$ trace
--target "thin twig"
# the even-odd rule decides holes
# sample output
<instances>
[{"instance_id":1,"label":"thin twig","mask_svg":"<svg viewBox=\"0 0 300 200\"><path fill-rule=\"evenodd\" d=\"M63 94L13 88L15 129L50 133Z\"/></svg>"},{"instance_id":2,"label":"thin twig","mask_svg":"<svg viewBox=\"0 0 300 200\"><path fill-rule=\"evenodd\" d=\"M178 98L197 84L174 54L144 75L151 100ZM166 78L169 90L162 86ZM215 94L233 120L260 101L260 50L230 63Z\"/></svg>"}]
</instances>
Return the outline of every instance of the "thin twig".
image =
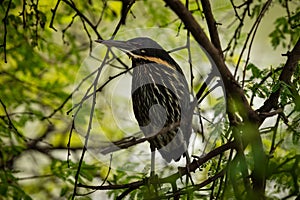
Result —
<instances>
[{"instance_id":1,"label":"thin twig","mask_svg":"<svg viewBox=\"0 0 300 200\"><path fill-rule=\"evenodd\" d=\"M204 156L198 158L193 160L190 164L183 168L179 168L177 172L164 178L160 178L156 181L160 184L167 183L171 183L190 172L194 172L202 165L213 158L214 157L219 155L223 153L228 150L236 148L235 142L231 141L213 150ZM108 190L121 189L132 188L136 189L143 185L147 184L149 183L147 179L143 180L125 184L113 185L108 185L96 186L86 185L79 183L78 186L79 187L90 189L103 190ZM207 180L201 183L196 185L195 187L199 188L203 187L216 179L212 178L208 178ZM223 171L214 176L221 177L221 174L223 177L225 171Z\"/></svg>"},{"instance_id":2,"label":"thin twig","mask_svg":"<svg viewBox=\"0 0 300 200\"><path fill-rule=\"evenodd\" d=\"M251 29L248 34L242 50L239 57L238 62L236 67L238 68L238 66L240 62L244 52L246 49L247 44L250 37L252 34L252 40L251 38L250 44L248 50L247 58L244 66L243 73L242 84L242 88L244 87L244 83L245 79L247 65L249 61L250 57L250 54L253 42L259 25L264 15L270 6L272 1L273 0L268 0L263 6L261 11ZM253 31L253 35L252 33Z\"/></svg>"},{"instance_id":3,"label":"thin twig","mask_svg":"<svg viewBox=\"0 0 300 200\"><path fill-rule=\"evenodd\" d=\"M276 73L282 70L283 68L284 67L279 67L274 70L271 68L270 72L266 75L261 80L257 85L257 88L261 88L262 84L264 84L267 79ZM256 89L254 93L253 91L251 98L250 99L250 104L252 107L254 99L254 98L256 94L257 90Z\"/></svg>"},{"instance_id":4,"label":"thin twig","mask_svg":"<svg viewBox=\"0 0 300 200\"><path fill-rule=\"evenodd\" d=\"M104 179L101 185L102 187L104 185L107 180L109 175L111 171L111 167L112 159L113 155L111 153L110 158L109 168L105 178Z\"/></svg>"},{"instance_id":5,"label":"thin twig","mask_svg":"<svg viewBox=\"0 0 300 200\"><path fill-rule=\"evenodd\" d=\"M129 68L113 76L110 76L108 80L102 84L99 88L97 88L96 92L101 92L106 85L116 78L126 73L132 69L133 68ZM93 96L93 94L89 94L89 95L84 96L80 102L74 105L71 109L67 111L67 115L68 114L73 111L73 110L79 106L86 100Z\"/></svg>"},{"instance_id":6,"label":"thin twig","mask_svg":"<svg viewBox=\"0 0 300 200\"><path fill-rule=\"evenodd\" d=\"M2 106L4 110L6 116L8 120L8 128L10 129L12 128L18 137L22 139L23 141L28 142L28 139L20 133L13 123L7 110L6 106L2 100L3 99L0 99L0 103Z\"/></svg>"},{"instance_id":7,"label":"thin twig","mask_svg":"<svg viewBox=\"0 0 300 200\"><path fill-rule=\"evenodd\" d=\"M89 39L89 43L90 55L92 54L92 47L93 41L89 32L86 26L85 21L81 18L80 18L82 22L84 29Z\"/></svg>"},{"instance_id":8,"label":"thin twig","mask_svg":"<svg viewBox=\"0 0 300 200\"><path fill-rule=\"evenodd\" d=\"M70 168L70 164L71 148L71 140L73 132L73 131L75 128L75 122L73 118L69 134L67 146L68 151L67 156L67 160L68 168Z\"/></svg>"},{"instance_id":9,"label":"thin twig","mask_svg":"<svg viewBox=\"0 0 300 200\"><path fill-rule=\"evenodd\" d=\"M25 16L26 12L26 7L27 3L26 0L23 0L22 9L22 10L20 14L21 17L22 15L23 29L27 28L26 27L26 20Z\"/></svg>"},{"instance_id":10,"label":"thin twig","mask_svg":"<svg viewBox=\"0 0 300 200\"><path fill-rule=\"evenodd\" d=\"M279 81L283 81L285 83L289 85L291 80L292 75L293 75L296 70L297 65L300 59L300 38L299 38L292 51L288 53L288 58L279 77ZM271 94L267 100L264 103L257 111L260 112L268 112L272 109L277 107L279 96L280 96L281 88L279 88L279 89L271 93ZM263 117L262 120L264 119Z\"/></svg>"},{"instance_id":11,"label":"thin twig","mask_svg":"<svg viewBox=\"0 0 300 200\"><path fill-rule=\"evenodd\" d=\"M259 15L255 21L247 35L247 37L245 41L242 49L240 53L239 52L239 56L237 64L236 64L234 76L237 74L237 71L239 67L239 65L241 61L243 54L246 49L247 45L251 35L254 30L256 33L255 29L257 29L257 25L258 27L265 13L268 9L271 4L272 0L268 0L263 6L261 11Z\"/></svg>"},{"instance_id":12,"label":"thin twig","mask_svg":"<svg viewBox=\"0 0 300 200\"><path fill-rule=\"evenodd\" d=\"M104 0L103 2L103 6L102 11L100 15L99 20L97 22L95 26L98 27L101 22L107 7L107 0Z\"/></svg>"},{"instance_id":13,"label":"thin twig","mask_svg":"<svg viewBox=\"0 0 300 200\"><path fill-rule=\"evenodd\" d=\"M54 25L54 20L56 13L56 12L61 1L62 0L57 0L57 2L54 8L55 9L51 9L52 15L50 23L49 28L54 29L52 30L56 31L58 30L54 27L53 23Z\"/></svg>"},{"instance_id":14,"label":"thin twig","mask_svg":"<svg viewBox=\"0 0 300 200\"><path fill-rule=\"evenodd\" d=\"M70 22L62 31L62 37L63 43L64 43L68 44L65 39L65 34L68 29L73 25L75 19L78 15L79 14L75 13Z\"/></svg>"},{"instance_id":15,"label":"thin twig","mask_svg":"<svg viewBox=\"0 0 300 200\"><path fill-rule=\"evenodd\" d=\"M8 3L8 5L5 13L5 17L2 19L4 27L4 33L2 46L1 44L0 47L2 47L4 52L4 62L7 63L7 51L6 47L7 43L7 30L8 20L8 16L10 8L12 1L13 0L10 0Z\"/></svg>"},{"instance_id":16,"label":"thin twig","mask_svg":"<svg viewBox=\"0 0 300 200\"><path fill-rule=\"evenodd\" d=\"M100 74L104 65L105 62L102 62L101 66L98 69L96 77L92 85L93 87L92 99L92 103L88 125L87 132L85 136L85 141L81 156L79 161L77 170L75 176L74 191L73 189L72 199L74 199L77 193L77 188L79 177L80 172L84 157L87 150L90 132L91 132L92 128L94 114L96 102L96 94L97 86L100 76ZM108 50L107 52L105 57L109 56L108 55Z\"/></svg>"},{"instance_id":17,"label":"thin twig","mask_svg":"<svg viewBox=\"0 0 300 200\"><path fill-rule=\"evenodd\" d=\"M61 0L73 9L80 17L83 20L91 27L97 36L98 39L102 39L101 35L100 34L97 29L97 26L94 25L89 19L90 18L88 18L76 7L75 3L70 0L71 1L65 0Z\"/></svg>"}]
</instances>

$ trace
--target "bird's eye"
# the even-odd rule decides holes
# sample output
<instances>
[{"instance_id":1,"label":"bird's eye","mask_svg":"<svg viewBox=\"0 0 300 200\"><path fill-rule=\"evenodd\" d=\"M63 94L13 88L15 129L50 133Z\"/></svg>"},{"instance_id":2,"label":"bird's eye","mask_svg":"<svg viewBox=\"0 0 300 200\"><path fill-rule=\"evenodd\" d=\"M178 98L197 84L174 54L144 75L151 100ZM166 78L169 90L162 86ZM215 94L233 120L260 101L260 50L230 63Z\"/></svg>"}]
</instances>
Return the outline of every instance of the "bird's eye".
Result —
<instances>
[{"instance_id":1,"label":"bird's eye","mask_svg":"<svg viewBox=\"0 0 300 200\"><path fill-rule=\"evenodd\" d=\"M146 53L146 50L143 50L142 48L141 53L145 54L143 53Z\"/></svg>"}]
</instances>

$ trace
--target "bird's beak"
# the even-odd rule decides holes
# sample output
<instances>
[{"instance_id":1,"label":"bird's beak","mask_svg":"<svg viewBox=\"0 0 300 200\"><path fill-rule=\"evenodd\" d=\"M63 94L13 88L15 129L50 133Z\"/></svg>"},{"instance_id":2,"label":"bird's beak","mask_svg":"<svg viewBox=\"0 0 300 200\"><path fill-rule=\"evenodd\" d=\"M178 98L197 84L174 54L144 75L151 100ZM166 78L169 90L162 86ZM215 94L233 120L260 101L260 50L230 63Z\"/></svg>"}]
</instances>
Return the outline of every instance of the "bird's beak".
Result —
<instances>
[{"instance_id":1,"label":"bird's beak","mask_svg":"<svg viewBox=\"0 0 300 200\"><path fill-rule=\"evenodd\" d=\"M103 40L99 39L94 41L96 41L96 42L106 45L108 47L115 47L123 51L123 52L131 54L130 52L134 50L138 49L138 47L132 43L126 41L110 40Z\"/></svg>"}]
</instances>

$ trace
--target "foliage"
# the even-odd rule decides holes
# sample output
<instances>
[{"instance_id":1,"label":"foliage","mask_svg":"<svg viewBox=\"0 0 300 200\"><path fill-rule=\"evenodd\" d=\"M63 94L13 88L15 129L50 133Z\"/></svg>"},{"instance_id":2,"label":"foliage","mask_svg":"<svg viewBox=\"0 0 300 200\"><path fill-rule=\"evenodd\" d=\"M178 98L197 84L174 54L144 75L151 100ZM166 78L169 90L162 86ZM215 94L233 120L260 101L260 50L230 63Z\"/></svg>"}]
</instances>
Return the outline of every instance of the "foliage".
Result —
<instances>
[{"instance_id":1,"label":"foliage","mask_svg":"<svg viewBox=\"0 0 300 200\"><path fill-rule=\"evenodd\" d=\"M1 51L0 80L0 199L97 199L97 195L105 195L110 198L147 199L159 198L206 199L261 198L276 199L300 198L300 153L299 149L300 131L300 66L299 62L300 36L300 3L294 0L254 1L249 0L189 1L165 0L123 1L85 1L59 0L51 2L36 0L1 0L0 5L0 47ZM103 46L96 46L94 40L115 37L122 40L144 35L154 37L183 67L192 92L199 102L193 122L194 133L190 147L194 156L187 171L184 161L169 164L158 162L157 176L149 177L149 147L139 132L130 107L126 82L131 77L130 62L121 52L115 50L109 51ZM254 49L266 48L262 63L257 61L260 56ZM176 6L183 4L192 16L186 16L183 9L177 11ZM267 31L261 35L262 23L267 24ZM200 93L205 80L210 84ZM188 25L194 17L198 24ZM194 34L199 26L207 37L203 37L201 30ZM215 61L211 68L209 61ZM276 59L282 55L282 60Z\"/></svg>"}]
</instances>

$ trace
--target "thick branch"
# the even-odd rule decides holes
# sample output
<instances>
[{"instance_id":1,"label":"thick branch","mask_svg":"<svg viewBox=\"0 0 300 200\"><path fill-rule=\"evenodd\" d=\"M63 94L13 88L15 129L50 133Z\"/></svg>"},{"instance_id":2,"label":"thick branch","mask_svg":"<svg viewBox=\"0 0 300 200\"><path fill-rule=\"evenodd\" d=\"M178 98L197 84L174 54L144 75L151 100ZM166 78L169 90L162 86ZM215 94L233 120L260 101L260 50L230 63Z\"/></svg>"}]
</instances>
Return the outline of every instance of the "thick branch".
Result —
<instances>
[{"instance_id":1,"label":"thick branch","mask_svg":"<svg viewBox=\"0 0 300 200\"><path fill-rule=\"evenodd\" d=\"M300 37L297 42L292 51L287 53L288 58L286 62L280 75L279 80L285 82L286 84L290 84L291 78L295 71L298 63L300 59ZM270 112L273 108L276 109L278 105L278 101L280 94L281 89L277 89L279 90L274 91L264 103L257 111L261 113L264 112Z\"/></svg>"},{"instance_id":2,"label":"thick branch","mask_svg":"<svg viewBox=\"0 0 300 200\"><path fill-rule=\"evenodd\" d=\"M3 43L4 44L0 45L0 49L1 47L3 48L4 56L4 62L7 63L7 48L6 50L7 46L6 42L7 38L7 32L8 16L12 0L10 0L8 3L7 9L5 13L5 16L2 21L3 21L4 26L4 30Z\"/></svg>"},{"instance_id":3,"label":"thick branch","mask_svg":"<svg viewBox=\"0 0 300 200\"><path fill-rule=\"evenodd\" d=\"M236 148L236 146L235 141L231 141L213 150L204 156L197 159L195 159L189 164L185 167L179 168L178 172L167 177L159 179L158 182L160 184L167 183L171 183L175 181L179 178L191 172L195 172L198 168L206 162L210 160L214 157L219 155L230 149ZM79 183L77 187L89 188L87 189L104 190L121 189L132 188L136 188L136 189L143 185L147 184L148 182L144 180L140 180L142 181L138 181L126 184L115 185L95 186L84 185ZM204 181L201 185L200 183L199 186L204 187L203 183L209 182L213 181L209 178L208 181ZM186 169L188 168L189 170Z\"/></svg>"},{"instance_id":4,"label":"thick branch","mask_svg":"<svg viewBox=\"0 0 300 200\"><path fill-rule=\"evenodd\" d=\"M257 123L259 118L254 111L250 106L244 94L243 90L237 82L225 64L222 53L212 44L206 35L203 29L197 22L190 11L186 9L184 5L178 0L164 0L167 4L180 18L198 43L204 49L207 54L208 58L211 60L212 64L216 65L222 77L224 84L226 92L227 97L229 101L234 100L233 104L238 104L237 109L239 109L239 114L245 119L249 119L252 121Z\"/></svg>"},{"instance_id":5,"label":"thick branch","mask_svg":"<svg viewBox=\"0 0 300 200\"><path fill-rule=\"evenodd\" d=\"M217 24L212 13L211 6L209 0L201 0L202 5L208 27L210 35L211 40L213 44L219 51L219 52L223 52L222 51L221 45L217 28ZM222 54L221 54L222 56L224 55Z\"/></svg>"},{"instance_id":6,"label":"thick branch","mask_svg":"<svg viewBox=\"0 0 300 200\"><path fill-rule=\"evenodd\" d=\"M225 64L222 53L210 42L208 38L205 34L203 30L197 22L190 11L188 11L182 3L178 0L164 0L167 4L177 15L182 21L198 43L206 51L208 58L210 58L212 64L216 65L216 66L220 73L224 84L227 97L227 105L230 106L227 110L228 116L234 116L236 111L243 119L244 125L241 126L242 130L246 132L243 136L243 140L245 140L244 148L249 142L251 143L254 163L253 175L252 179L254 184L253 187L255 194L257 191L257 197L264 197L265 174L265 170L258 165L263 165L265 168L266 160L261 139L259 134L258 127L260 120L258 115L251 107L248 102L246 98L243 90L237 82ZM230 118L231 120L235 118Z\"/></svg>"}]
</instances>

